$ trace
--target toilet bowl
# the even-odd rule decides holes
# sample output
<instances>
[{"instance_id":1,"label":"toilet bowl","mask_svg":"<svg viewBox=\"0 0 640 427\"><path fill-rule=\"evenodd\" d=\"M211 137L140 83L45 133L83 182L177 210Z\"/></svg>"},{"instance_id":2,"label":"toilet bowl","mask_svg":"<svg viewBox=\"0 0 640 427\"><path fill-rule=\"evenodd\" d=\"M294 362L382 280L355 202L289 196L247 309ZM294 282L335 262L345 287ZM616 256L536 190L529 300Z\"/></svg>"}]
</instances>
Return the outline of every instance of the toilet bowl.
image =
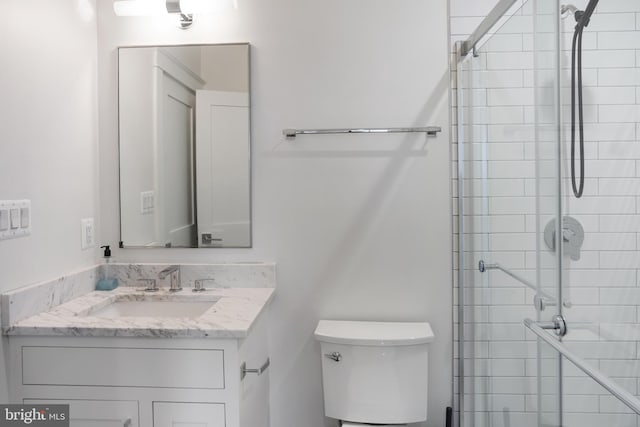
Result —
<instances>
[{"instance_id":1,"label":"toilet bowl","mask_svg":"<svg viewBox=\"0 0 640 427\"><path fill-rule=\"evenodd\" d=\"M315 331L315 338L320 342L325 416L341 420L343 426L386 426L400 427L410 423L422 422L427 420L428 344L435 338L430 325L424 322L382 322L321 320Z\"/></svg>"}]
</instances>

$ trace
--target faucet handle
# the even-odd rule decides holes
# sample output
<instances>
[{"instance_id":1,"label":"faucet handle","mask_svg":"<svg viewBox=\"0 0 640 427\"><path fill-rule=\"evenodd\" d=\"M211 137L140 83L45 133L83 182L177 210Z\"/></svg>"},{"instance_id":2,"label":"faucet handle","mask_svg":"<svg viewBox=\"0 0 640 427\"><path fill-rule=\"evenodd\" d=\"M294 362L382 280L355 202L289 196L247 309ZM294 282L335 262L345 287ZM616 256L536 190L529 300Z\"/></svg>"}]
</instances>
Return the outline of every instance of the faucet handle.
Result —
<instances>
[{"instance_id":1,"label":"faucet handle","mask_svg":"<svg viewBox=\"0 0 640 427\"><path fill-rule=\"evenodd\" d=\"M182 290L181 281L181 277L179 268L177 268L177 269L171 272L170 275L170 287L169 291L172 292L177 292Z\"/></svg>"},{"instance_id":2,"label":"faucet handle","mask_svg":"<svg viewBox=\"0 0 640 427\"><path fill-rule=\"evenodd\" d=\"M156 279L138 279L139 282L146 283L146 288L144 288L144 291L151 292L155 292L159 290L157 286Z\"/></svg>"},{"instance_id":3,"label":"faucet handle","mask_svg":"<svg viewBox=\"0 0 640 427\"><path fill-rule=\"evenodd\" d=\"M215 279L211 279L207 278L208 279L199 279L195 280L195 286L192 291L195 292L200 292L208 290L204 287L205 282L211 281L212 283L214 280Z\"/></svg>"}]
</instances>

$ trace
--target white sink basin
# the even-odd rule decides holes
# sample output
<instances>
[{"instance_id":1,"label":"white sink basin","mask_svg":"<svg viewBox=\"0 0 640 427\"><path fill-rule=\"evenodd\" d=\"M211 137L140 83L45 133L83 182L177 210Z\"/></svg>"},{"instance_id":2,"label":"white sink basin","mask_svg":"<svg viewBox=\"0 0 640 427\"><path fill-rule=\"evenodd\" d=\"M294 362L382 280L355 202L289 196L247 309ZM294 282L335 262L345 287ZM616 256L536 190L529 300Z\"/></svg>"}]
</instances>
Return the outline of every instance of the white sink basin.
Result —
<instances>
[{"instance_id":1,"label":"white sink basin","mask_svg":"<svg viewBox=\"0 0 640 427\"><path fill-rule=\"evenodd\" d=\"M131 317L149 317L196 318L202 315L214 305L218 301L184 300L162 300L146 299L144 300L118 300L104 307L89 312L87 315L97 317L108 318Z\"/></svg>"}]
</instances>

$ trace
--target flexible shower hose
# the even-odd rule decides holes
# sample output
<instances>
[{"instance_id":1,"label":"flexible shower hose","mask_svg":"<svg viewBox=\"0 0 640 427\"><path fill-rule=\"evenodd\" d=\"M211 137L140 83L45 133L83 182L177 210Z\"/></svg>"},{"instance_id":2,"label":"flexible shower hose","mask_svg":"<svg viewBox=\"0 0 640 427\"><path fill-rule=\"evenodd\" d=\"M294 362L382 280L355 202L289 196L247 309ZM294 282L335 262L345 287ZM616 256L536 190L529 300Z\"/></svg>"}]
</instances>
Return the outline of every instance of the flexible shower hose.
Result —
<instances>
[{"instance_id":1,"label":"flexible shower hose","mask_svg":"<svg viewBox=\"0 0 640 427\"><path fill-rule=\"evenodd\" d=\"M588 26L591 17L599 0L590 0L585 11L577 11L574 16L577 22L574 33L572 44L572 65L571 98L571 175L573 192L576 198L582 197L584 187L585 171L584 148L584 126L583 103L582 59L582 37L584 28ZM577 75L578 115L578 124L580 160L580 178L579 185L576 184L575 161L576 127L576 120L575 116L576 104L576 73Z\"/></svg>"},{"instance_id":2,"label":"flexible shower hose","mask_svg":"<svg viewBox=\"0 0 640 427\"><path fill-rule=\"evenodd\" d=\"M584 158L584 128L583 105L582 66L582 36L584 27L579 24L575 28L572 44L572 71L571 94L571 170L572 186L573 192L576 198L581 198L584 188L584 171L585 167ZM576 185L575 162L576 126L575 114L576 106L576 67L577 69L578 114L579 127L578 131L579 135L580 165L580 181L579 186Z\"/></svg>"}]
</instances>

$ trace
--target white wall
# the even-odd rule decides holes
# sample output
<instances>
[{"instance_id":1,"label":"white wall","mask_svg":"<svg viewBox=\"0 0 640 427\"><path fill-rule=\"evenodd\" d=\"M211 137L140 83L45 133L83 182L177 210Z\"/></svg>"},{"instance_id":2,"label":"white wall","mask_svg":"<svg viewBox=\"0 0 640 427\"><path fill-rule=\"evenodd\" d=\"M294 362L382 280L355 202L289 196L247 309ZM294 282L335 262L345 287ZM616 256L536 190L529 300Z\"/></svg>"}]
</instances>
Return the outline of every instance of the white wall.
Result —
<instances>
[{"instance_id":1,"label":"white wall","mask_svg":"<svg viewBox=\"0 0 640 427\"><path fill-rule=\"evenodd\" d=\"M181 31L169 23L148 18L115 18L109 1L99 3L101 207L105 214L102 229L103 242L115 244L119 240L117 158L116 49L118 45L252 42L252 115L254 248L249 250L117 250L119 260L209 262L264 260L278 263L278 291L272 306L270 331L272 404L272 426L316 426L324 425L319 348L311 335L319 318L430 320L437 337L430 361L430 427L443 426L445 407L451 404L452 315L451 232L449 166L447 32L447 2L443 0L407 0L400 2L377 0L328 1L290 0L241 0L239 10L220 17L199 17L191 31ZM441 125L445 132L427 142L421 135L392 135L299 137L295 142L286 141L280 132L286 127L418 126Z\"/></svg>"},{"instance_id":2,"label":"white wall","mask_svg":"<svg viewBox=\"0 0 640 427\"><path fill-rule=\"evenodd\" d=\"M201 77L202 77L202 62L201 51L198 47L192 46L194 47L185 47L177 48L169 47L162 49L163 52L167 52L190 70Z\"/></svg>"},{"instance_id":3,"label":"white wall","mask_svg":"<svg viewBox=\"0 0 640 427\"><path fill-rule=\"evenodd\" d=\"M0 27L0 51L3 57L0 72L0 135L2 151L0 158L0 199L32 199L32 235L21 239L0 241L0 292L42 280L50 279L95 263L95 250L80 251L80 219L90 217L97 219L97 118L96 75L97 69L95 8L93 0L7 0L2 3L3 23ZM0 367L0 403L7 400L4 370Z\"/></svg>"},{"instance_id":4,"label":"white wall","mask_svg":"<svg viewBox=\"0 0 640 427\"><path fill-rule=\"evenodd\" d=\"M208 90L243 92L248 92L250 79L247 65L247 50L241 49L236 45L230 45L228 46L219 46L202 49L202 74L203 78L207 83L204 88ZM225 66L220 66L220 64L225 64Z\"/></svg>"}]
</instances>

